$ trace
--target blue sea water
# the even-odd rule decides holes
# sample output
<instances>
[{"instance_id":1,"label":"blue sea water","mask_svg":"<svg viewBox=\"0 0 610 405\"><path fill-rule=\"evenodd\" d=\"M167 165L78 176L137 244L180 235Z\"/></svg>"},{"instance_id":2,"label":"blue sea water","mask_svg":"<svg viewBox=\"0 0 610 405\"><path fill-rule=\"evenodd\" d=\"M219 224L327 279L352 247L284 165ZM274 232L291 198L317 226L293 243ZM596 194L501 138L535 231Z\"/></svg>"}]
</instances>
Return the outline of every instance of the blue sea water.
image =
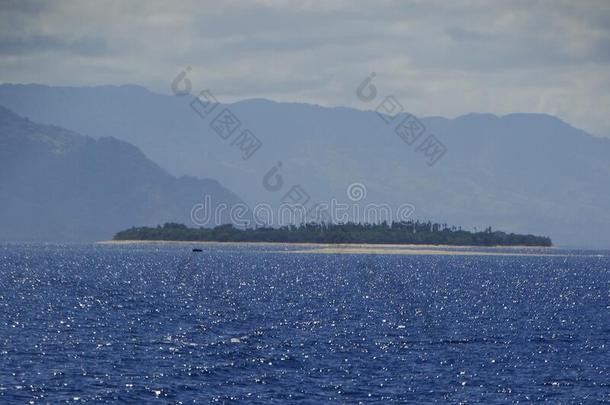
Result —
<instances>
[{"instance_id":1,"label":"blue sea water","mask_svg":"<svg viewBox=\"0 0 610 405\"><path fill-rule=\"evenodd\" d=\"M547 251L566 255L548 256L358 255L290 253L294 248L273 246L205 245L202 253L192 253L190 245L69 246L0 244L0 403L114 402L162 403L227 402L281 403L292 400L305 402L378 403L597 403L610 402L610 252Z\"/></svg>"}]
</instances>

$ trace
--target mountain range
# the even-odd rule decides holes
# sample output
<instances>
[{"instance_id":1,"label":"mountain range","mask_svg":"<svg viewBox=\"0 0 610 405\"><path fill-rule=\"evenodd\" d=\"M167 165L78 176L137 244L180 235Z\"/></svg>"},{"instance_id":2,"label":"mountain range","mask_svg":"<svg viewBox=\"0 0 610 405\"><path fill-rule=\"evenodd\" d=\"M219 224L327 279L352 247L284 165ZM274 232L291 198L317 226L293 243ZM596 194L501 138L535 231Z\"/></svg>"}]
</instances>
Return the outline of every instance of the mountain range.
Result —
<instances>
[{"instance_id":1,"label":"mountain range","mask_svg":"<svg viewBox=\"0 0 610 405\"><path fill-rule=\"evenodd\" d=\"M103 147L108 135L134 145L153 161L168 171L168 182L196 182L172 177L189 176L212 178L235 193L251 206L262 202L277 207L293 186L299 186L312 202L340 201L350 203L346 190L356 182L367 190L359 204L388 204L394 207L406 203L415 207L414 218L460 225L466 228L491 226L508 232L531 233L551 236L556 244L577 247L610 247L610 140L593 136L550 115L521 113L499 116L488 114L470 114L451 119L439 117L422 117L417 120L425 134L411 145L395 131L396 124L409 117L405 112L393 117L376 113L377 104L363 105L366 110L295 103L281 103L260 99L218 104L210 115L204 117L193 109L193 96L172 96L153 93L139 86L61 87L0 84L0 103L18 114L43 124L59 126L95 139L99 148ZM432 165L420 144L431 133L447 151ZM215 129L214 119L226 109L240 124L230 136ZM240 147L239 137L246 128L260 141L260 147L249 158ZM282 187L276 190L264 185L264 179L281 177ZM408 100L401 100L402 104L408 107Z\"/></svg>"},{"instance_id":2,"label":"mountain range","mask_svg":"<svg viewBox=\"0 0 610 405\"><path fill-rule=\"evenodd\" d=\"M0 106L0 241L29 241L84 242L109 239L118 231L134 224L155 225L165 222L178 222L189 223L191 208L206 195L214 195L213 202L222 201L236 204L242 200L213 180L188 177L175 178L146 157L139 149L123 141L110 137L103 137L96 140L59 127L38 124L17 115ZM226 214L221 221L230 222Z\"/></svg>"}]
</instances>

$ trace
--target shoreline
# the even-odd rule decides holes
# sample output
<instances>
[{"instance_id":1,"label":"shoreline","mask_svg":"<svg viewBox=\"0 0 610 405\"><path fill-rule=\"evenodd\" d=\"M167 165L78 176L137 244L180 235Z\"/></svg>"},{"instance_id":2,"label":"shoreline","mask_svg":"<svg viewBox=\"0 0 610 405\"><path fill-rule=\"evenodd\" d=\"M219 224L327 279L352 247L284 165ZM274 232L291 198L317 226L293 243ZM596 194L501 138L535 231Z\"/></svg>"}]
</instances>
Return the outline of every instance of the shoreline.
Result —
<instances>
[{"instance_id":1,"label":"shoreline","mask_svg":"<svg viewBox=\"0 0 610 405\"><path fill-rule=\"evenodd\" d=\"M536 250L549 249L558 249L553 246L504 245L493 245L489 246L481 245L458 245L436 244L381 244L359 243L326 243L304 242L276 242L252 241L248 242L226 241L187 241L165 240L106 240L94 242L95 244L106 245L152 244L176 244L227 245L284 246L306 247L349 248L365 248L374 247L382 249L411 248L465 249L532 249Z\"/></svg>"},{"instance_id":2,"label":"shoreline","mask_svg":"<svg viewBox=\"0 0 610 405\"><path fill-rule=\"evenodd\" d=\"M164 245L219 246L262 246L274 247L278 248L266 252L271 253L294 254L360 254L383 255L401 255L474 256L511 256L540 257L570 257L574 256L597 257L604 257L608 255L592 254L580 254L559 252L565 248L537 246L485 246L463 245L374 244L344 244L310 243L269 242L187 241L154 240L111 240L95 242L96 244L109 246L132 245ZM292 246L296 249L285 249ZM498 251L493 249L503 249Z\"/></svg>"}]
</instances>

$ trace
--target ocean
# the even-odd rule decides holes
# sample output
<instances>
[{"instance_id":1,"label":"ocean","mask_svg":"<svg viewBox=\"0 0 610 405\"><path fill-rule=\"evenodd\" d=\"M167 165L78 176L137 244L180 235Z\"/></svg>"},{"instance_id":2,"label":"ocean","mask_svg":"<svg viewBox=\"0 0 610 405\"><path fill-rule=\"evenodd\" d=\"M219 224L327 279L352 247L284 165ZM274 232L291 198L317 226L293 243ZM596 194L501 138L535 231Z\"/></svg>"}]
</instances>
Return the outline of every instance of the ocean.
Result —
<instances>
[{"instance_id":1,"label":"ocean","mask_svg":"<svg viewBox=\"0 0 610 405\"><path fill-rule=\"evenodd\" d=\"M572 251L553 249L481 249L506 255L457 255L313 254L296 247L272 245L205 244L197 254L190 244L82 245L2 244L0 248L0 403L134 402L179 404L216 402L283 403L290 400L306 403L538 403L610 403L610 251Z\"/></svg>"}]
</instances>

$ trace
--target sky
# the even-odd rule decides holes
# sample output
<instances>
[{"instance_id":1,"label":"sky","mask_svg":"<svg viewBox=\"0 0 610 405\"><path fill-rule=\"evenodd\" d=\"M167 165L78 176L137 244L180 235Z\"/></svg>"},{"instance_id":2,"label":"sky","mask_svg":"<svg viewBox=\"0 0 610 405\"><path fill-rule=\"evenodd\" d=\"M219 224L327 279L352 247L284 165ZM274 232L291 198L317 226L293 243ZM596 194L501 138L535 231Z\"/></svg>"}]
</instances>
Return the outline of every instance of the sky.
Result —
<instances>
[{"instance_id":1,"label":"sky","mask_svg":"<svg viewBox=\"0 0 610 405\"><path fill-rule=\"evenodd\" d=\"M314 1L256 0L242 1L65 1L41 2L2 0L0 4L0 83L36 83L67 86L137 84L159 93L171 93L171 81L189 65L189 76L195 89L209 89L223 102L256 98L372 109L356 97L356 88L369 73L375 72L374 84L382 96L393 95L411 114L452 117L473 112L504 114L516 112L536 112L552 114L595 135L610 137L610 1L366 1L332 0Z\"/></svg>"}]
</instances>

